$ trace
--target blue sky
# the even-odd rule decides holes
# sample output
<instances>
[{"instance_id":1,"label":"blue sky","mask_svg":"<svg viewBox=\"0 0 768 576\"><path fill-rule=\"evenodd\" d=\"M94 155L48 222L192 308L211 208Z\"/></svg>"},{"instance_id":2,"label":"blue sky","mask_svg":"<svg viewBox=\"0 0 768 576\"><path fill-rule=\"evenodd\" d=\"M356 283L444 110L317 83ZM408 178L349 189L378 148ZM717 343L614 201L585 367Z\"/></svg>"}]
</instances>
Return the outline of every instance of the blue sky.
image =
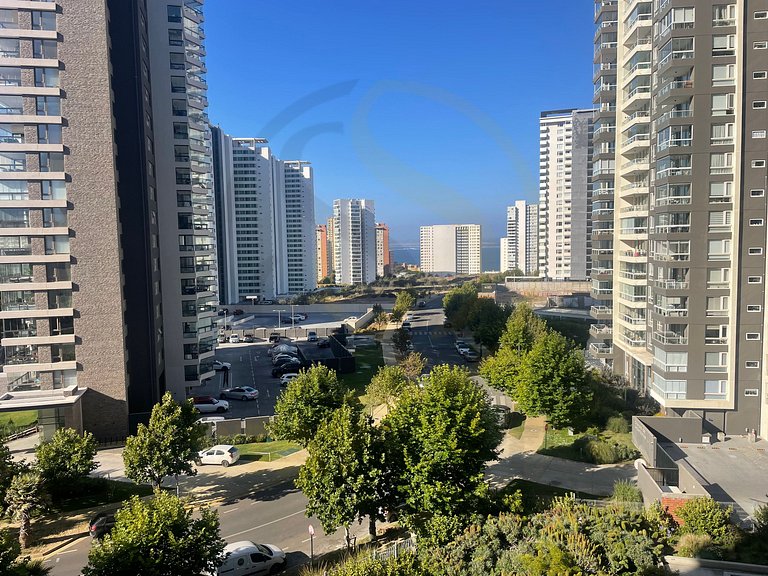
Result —
<instances>
[{"instance_id":1,"label":"blue sky","mask_svg":"<svg viewBox=\"0 0 768 576\"><path fill-rule=\"evenodd\" d=\"M390 224L392 244L417 245L419 225L447 223L481 223L485 242L497 243L504 230L505 207L517 199L538 199L538 116L542 110L591 106L593 2L586 0L552 0L545 2L513 0L385 0L208 0L205 6L210 118L231 136L268 137L279 158L309 160L314 165L317 221L325 221L334 197L374 198L378 221Z\"/></svg>"}]
</instances>

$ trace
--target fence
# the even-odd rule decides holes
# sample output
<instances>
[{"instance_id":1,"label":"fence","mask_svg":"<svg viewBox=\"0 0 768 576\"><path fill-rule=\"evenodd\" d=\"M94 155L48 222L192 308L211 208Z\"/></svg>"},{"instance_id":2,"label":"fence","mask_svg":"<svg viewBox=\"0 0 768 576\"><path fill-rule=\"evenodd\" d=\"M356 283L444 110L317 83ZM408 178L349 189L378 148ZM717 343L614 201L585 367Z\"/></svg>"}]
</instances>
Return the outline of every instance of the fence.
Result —
<instances>
[{"instance_id":1,"label":"fence","mask_svg":"<svg viewBox=\"0 0 768 576\"><path fill-rule=\"evenodd\" d=\"M397 558L400 553L414 551L416 550L416 539L412 536L406 539L399 540L379 549L373 551L373 558L380 560L387 560L392 557Z\"/></svg>"}]
</instances>

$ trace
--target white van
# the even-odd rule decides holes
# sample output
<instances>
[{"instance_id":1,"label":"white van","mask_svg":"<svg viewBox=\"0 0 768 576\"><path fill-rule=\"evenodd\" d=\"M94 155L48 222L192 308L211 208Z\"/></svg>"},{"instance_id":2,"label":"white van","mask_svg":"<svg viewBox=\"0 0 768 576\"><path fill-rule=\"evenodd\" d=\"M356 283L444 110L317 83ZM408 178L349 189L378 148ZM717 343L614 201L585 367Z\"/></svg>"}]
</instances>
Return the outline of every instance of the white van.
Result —
<instances>
[{"instance_id":1,"label":"white van","mask_svg":"<svg viewBox=\"0 0 768 576\"><path fill-rule=\"evenodd\" d=\"M280 548L269 544L257 544L250 541L242 541L230 544L224 548L225 560L217 571L217 576L237 576L274 574L280 571L285 567L286 555Z\"/></svg>"}]
</instances>

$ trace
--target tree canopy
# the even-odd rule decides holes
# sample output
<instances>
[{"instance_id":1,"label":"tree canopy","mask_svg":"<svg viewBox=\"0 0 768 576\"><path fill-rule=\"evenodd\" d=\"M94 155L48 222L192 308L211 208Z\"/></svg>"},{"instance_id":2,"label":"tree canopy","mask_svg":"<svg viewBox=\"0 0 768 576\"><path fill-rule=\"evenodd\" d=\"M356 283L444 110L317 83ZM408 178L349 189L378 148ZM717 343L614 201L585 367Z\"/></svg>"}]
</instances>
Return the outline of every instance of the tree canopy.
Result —
<instances>
[{"instance_id":1,"label":"tree canopy","mask_svg":"<svg viewBox=\"0 0 768 576\"><path fill-rule=\"evenodd\" d=\"M50 441L40 443L35 449L36 459L36 468L45 482L50 492L55 493L66 489L87 477L97 466L95 459L97 451L97 442L91 433L87 432L82 435L72 428L59 428L54 434Z\"/></svg>"},{"instance_id":2,"label":"tree canopy","mask_svg":"<svg viewBox=\"0 0 768 576\"><path fill-rule=\"evenodd\" d=\"M199 451L205 448L206 428L197 422L198 416L191 399L181 404L176 403L170 393L166 393L160 402L153 407L148 427L139 423L137 434L127 438L123 456L127 477L138 483L150 483L158 488L166 476L176 476L183 474L191 476L196 474L194 462L198 457Z\"/></svg>"},{"instance_id":3,"label":"tree canopy","mask_svg":"<svg viewBox=\"0 0 768 576\"><path fill-rule=\"evenodd\" d=\"M381 366L378 371L373 377L366 390L371 405L375 405L386 404L390 406L394 404L410 381L404 370L401 366Z\"/></svg>"}]
</instances>

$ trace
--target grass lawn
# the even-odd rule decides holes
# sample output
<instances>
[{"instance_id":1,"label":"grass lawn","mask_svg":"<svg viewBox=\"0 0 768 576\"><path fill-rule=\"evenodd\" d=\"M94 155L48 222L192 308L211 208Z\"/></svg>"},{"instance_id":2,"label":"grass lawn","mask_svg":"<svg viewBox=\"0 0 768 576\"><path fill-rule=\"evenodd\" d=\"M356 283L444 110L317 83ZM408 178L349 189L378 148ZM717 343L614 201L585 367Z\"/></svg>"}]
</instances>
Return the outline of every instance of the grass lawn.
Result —
<instances>
[{"instance_id":1,"label":"grass lawn","mask_svg":"<svg viewBox=\"0 0 768 576\"><path fill-rule=\"evenodd\" d=\"M375 347L364 347L357 348L354 354L356 361L356 369L355 373L341 375L342 381L359 396L363 395L367 386L380 367L384 365L383 355L381 346Z\"/></svg>"},{"instance_id":2,"label":"grass lawn","mask_svg":"<svg viewBox=\"0 0 768 576\"><path fill-rule=\"evenodd\" d=\"M38 419L38 410L28 410L26 411L22 411L0 414L0 426L6 425L12 422L15 427L20 428L26 428L36 423Z\"/></svg>"},{"instance_id":3,"label":"grass lawn","mask_svg":"<svg viewBox=\"0 0 768 576\"><path fill-rule=\"evenodd\" d=\"M295 452L301 449L299 445L289 441L283 440L276 441L255 443L236 445L241 454L241 460L248 461L273 461Z\"/></svg>"},{"instance_id":4,"label":"grass lawn","mask_svg":"<svg viewBox=\"0 0 768 576\"><path fill-rule=\"evenodd\" d=\"M550 429L546 434L544 444L536 451L539 453L576 461L586 461L579 449L572 445L575 441L585 435L585 433L576 433L572 436L569 435L567 430L557 429ZM634 450L636 449L631 438L631 433L616 433L609 431L603 431L599 434L603 439L612 444L616 443L624 445Z\"/></svg>"},{"instance_id":5,"label":"grass lawn","mask_svg":"<svg viewBox=\"0 0 768 576\"><path fill-rule=\"evenodd\" d=\"M522 479L514 479L508 485L504 490L509 492L520 489L525 498L534 498L549 499L559 496L564 496L568 494L575 494L577 498L583 499L600 500L606 498L603 496L599 496L583 492L577 492L563 488L539 483Z\"/></svg>"},{"instance_id":6,"label":"grass lawn","mask_svg":"<svg viewBox=\"0 0 768 576\"><path fill-rule=\"evenodd\" d=\"M83 494L62 500L54 503L54 509L61 512L68 512L101 506L112 503L118 503L128 499L133 495L146 496L152 494L152 488L147 485L139 485L129 482L118 481L102 478L93 480L92 484L83 489Z\"/></svg>"}]
</instances>

